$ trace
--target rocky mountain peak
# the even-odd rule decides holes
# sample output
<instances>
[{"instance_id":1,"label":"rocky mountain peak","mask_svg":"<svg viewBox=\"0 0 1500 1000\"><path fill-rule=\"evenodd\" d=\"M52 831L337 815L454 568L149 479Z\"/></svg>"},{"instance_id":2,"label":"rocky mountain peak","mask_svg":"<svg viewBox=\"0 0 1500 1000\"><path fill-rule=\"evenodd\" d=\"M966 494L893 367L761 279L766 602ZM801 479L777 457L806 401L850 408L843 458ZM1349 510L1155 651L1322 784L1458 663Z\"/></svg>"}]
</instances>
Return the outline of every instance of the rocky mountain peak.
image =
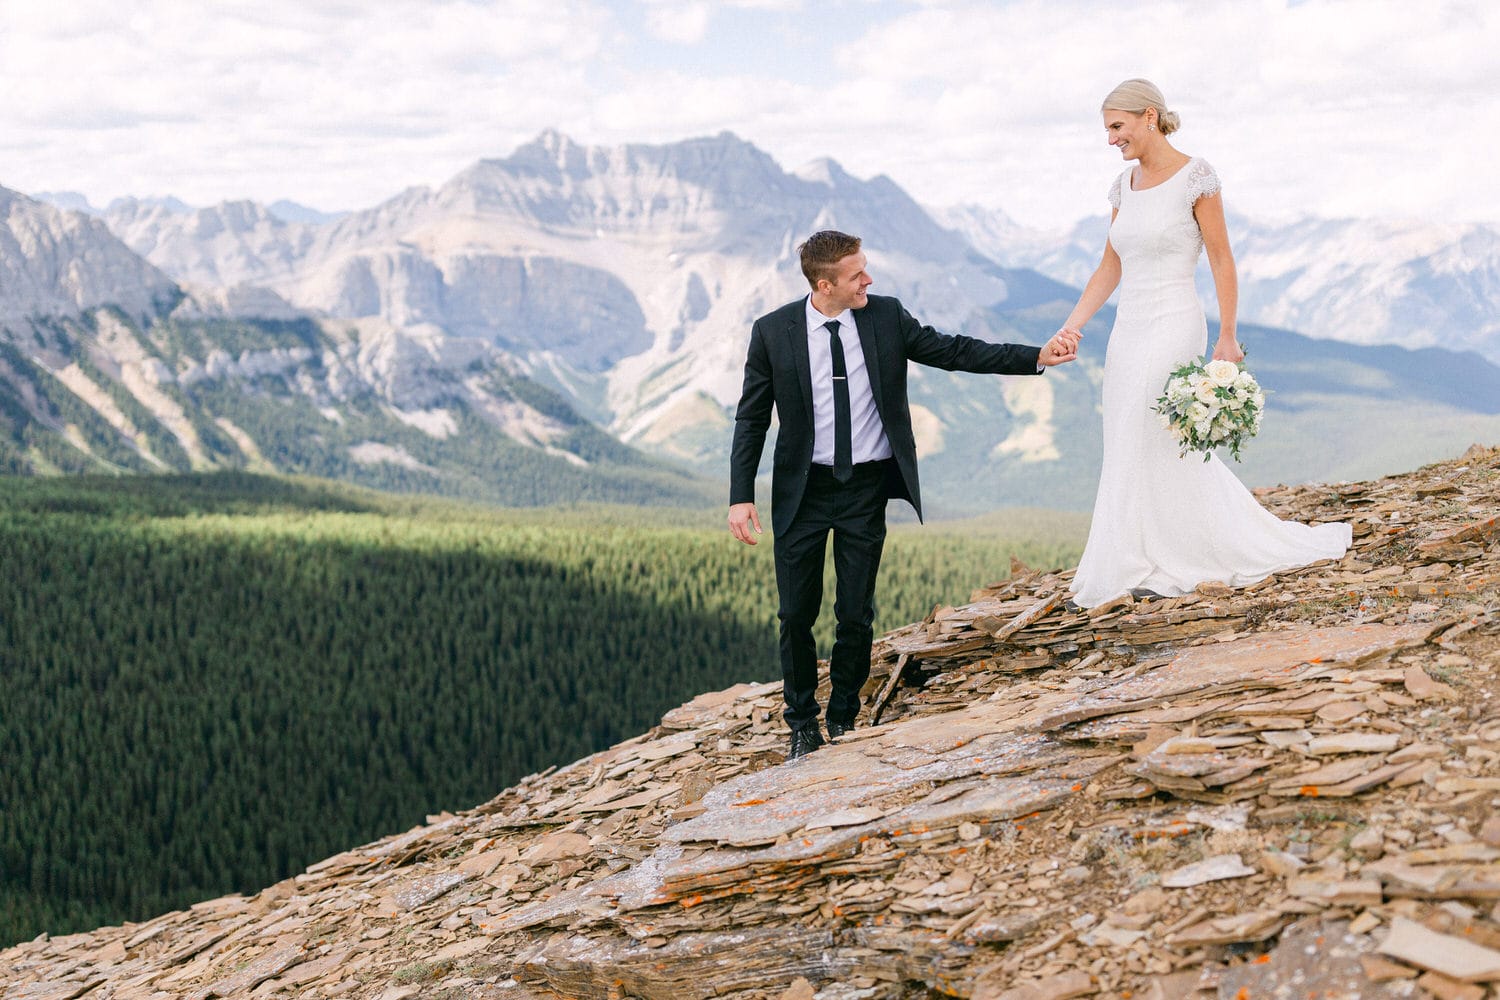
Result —
<instances>
[{"instance_id":1,"label":"rocky mountain peak","mask_svg":"<svg viewBox=\"0 0 1500 1000\"><path fill-rule=\"evenodd\" d=\"M581 178L590 172L589 151L561 132L548 128L530 142L519 147L508 157L497 160L486 160L480 162L502 165L519 174L529 173L555 181L563 177Z\"/></svg>"},{"instance_id":2,"label":"rocky mountain peak","mask_svg":"<svg viewBox=\"0 0 1500 1000\"><path fill-rule=\"evenodd\" d=\"M176 215L185 215L194 212L195 208L175 196L142 197L126 196L111 200L104 210L105 214L114 213L138 214L149 211L159 211Z\"/></svg>"},{"instance_id":3,"label":"rocky mountain peak","mask_svg":"<svg viewBox=\"0 0 1500 1000\"><path fill-rule=\"evenodd\" d=\"M327 859L254 895L224 897L138 924L22 944L0 953L0 984L8 997L150 996L407 998L436 995L537 1000L573 997L896 1000L934 995L1013 1000L1091 996L1483 997L1500 979L1500 546L1500 450L1476 446L1460 458L1376 481L1265 490L1260 497L1278 516L1351 522L1356 542L1348 555L1237 590L1211 584L1179 599L1117 602L1080 614L1063 604L1070 574L1012 566L1012 577L879 639L859 729L802 760L785 763L779 684L743 685L691 699L646 733L567 766L533 775L481 806Z\"/></svg>"},{"instance_id":4,"label":"rocky mountain peak","mask_svg":"<svg viewBox=\"0 0 1500 1000\"><path fill-rule=\"evenodd\" d=\"M550 129L504 158L482 160L450 181L437 196L440 201L470 206L480 214L507 214L552 227L576 227L584 229L675 231L699 229L717 215L751 205L773 210L792 192L786 176L768 155L729 132L660 145L584 146Z\"/></svg>"},{"instance_id":5,"label":"rocky mountain peak","mask_svg":"<svg viewBox=\"0 0 1500 1000\"><path fill-rule=\"evenodd\" d=\"M834 159L822 157L810 161L794 171L794 176L811 183L833 187L837 187L853 179Z\"/></svg>"},{"instance_id":6,"label":"rocky mountain peak","mask_svg":"<svg viewBox=\"0 0 1500 1000\"><path fill-rule=\"evenodd\" d=\"M93 215L99 214L99 210L92 205L85 194L75 191L47 191L31 193L31 197L61 209L79 211Z\"/></svg>"},{"instance_id":7,"label":"rocky mountain peak","mask_svg":"<svg viewBox=\"0 0 1500 1000\"><path fill-rule=\"evenodd\" d=\"M348 213L342 212L326 212L286 199L281 199L268 206L268 211L283 222L319 225L336 220Z\"/></svg>"},{"instance_id":8,"label":"rocky mountain peak","mask_svg":"<svg viewBox=\"0 0 1500 1000\"><path fill-rule=\"evenodd\" d=\"M131 248L154 262L185 283L208 287L225 287L271 280L288 272L294 259L311 243L314 226L285 221L267 207L248 199L229 200L204 208L193 208L171 199L124 199L113 202L103 216L110 226Z\"/></svg>"},{"instance_id":9,"label":"rocky mountain peak","mask_svg":"<svg viewBox=\"0 0 1500 1000\"><path fill-rule=\"evenodd\" d=\"M34 317L75 316L100 306L115 306L137 319L153 316L172 306L181 295L174 281L131 250L101 220L78 211L66 211L0 186L0 324L15 329Z\"/></svg>"}]
</instances>

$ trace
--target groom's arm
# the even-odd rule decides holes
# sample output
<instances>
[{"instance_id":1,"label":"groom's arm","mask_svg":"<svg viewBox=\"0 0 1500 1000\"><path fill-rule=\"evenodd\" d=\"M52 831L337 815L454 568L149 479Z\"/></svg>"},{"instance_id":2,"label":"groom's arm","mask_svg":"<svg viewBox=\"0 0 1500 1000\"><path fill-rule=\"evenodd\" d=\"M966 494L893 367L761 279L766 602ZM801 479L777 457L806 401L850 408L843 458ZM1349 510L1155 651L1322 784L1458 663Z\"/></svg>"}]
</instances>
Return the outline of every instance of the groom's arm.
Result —
<instances>
[{"instance_id":1,"label":"groom's arm","mask_svg":"<svg viewBox=\"0 0 1500 1000\"><path fill-rule=\"evenodd\" d=\"M746 361L742 391L736 413L730 460L730 528L737 538L750 544L755 544L749 532L751 525L758 534L760 523L754 507L755 481L774 404L774 391L769 356L759 322L753 327Z\"/></svg>"},{"instance_id":2,"label":"groom's arm","mask_svg":"<svg viewBox=\"0 0 1500 1000\"><path fill-rule=\"evenodd\" d=\"M761 327L758 322L752 329L745 367L742 391L736 412L730 463L731 481L730 504L754 502L755 481L774 404L774 393L770 361Z\"/></svg>"},{"instance_id":3,"label":"groom's arm","mask_svg":"<svg viewBox=\"0 0 1500 1000\"><path fill-rule=\"evenodd\" d=\"M944 334L917 321L898 303L894 304L898 312L897 323L909 359L925 365L951 371L963 371L975 373L1037 374L1045 364L1055 363L1050 355L1044 359L1040 348L1025 345L995 344L967 336Z\"/></svg>"}]
</instances>

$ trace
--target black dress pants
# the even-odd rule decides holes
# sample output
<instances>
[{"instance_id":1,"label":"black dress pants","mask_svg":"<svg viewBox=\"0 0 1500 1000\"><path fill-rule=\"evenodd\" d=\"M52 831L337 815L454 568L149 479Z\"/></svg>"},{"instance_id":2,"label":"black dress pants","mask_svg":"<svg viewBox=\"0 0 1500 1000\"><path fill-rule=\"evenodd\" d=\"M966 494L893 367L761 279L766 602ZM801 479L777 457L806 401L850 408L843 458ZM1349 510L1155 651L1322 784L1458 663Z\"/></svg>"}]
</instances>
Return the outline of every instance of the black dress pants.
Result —
<instances>
[{"instance_id":1,"label":"black dress pants","mask_svg":"<svg viewBox=\"0 0 1500 1000\"><path fill-rule=\"evenodd\" d=\"M830 660L831 692L826 714L829 719L852 724L860 708L859 692L869 675L875 609L874 591L886 533L887 461L857 464L849 481L839 484L828 466L812 466L802 502L788 530L773 540L779 601L780 655L784 681L785 720L794 729L817 720L817 652L812 630L821 608L826 541L831 530L834 544L836 632Z\"/></svg>"}]
</instances>

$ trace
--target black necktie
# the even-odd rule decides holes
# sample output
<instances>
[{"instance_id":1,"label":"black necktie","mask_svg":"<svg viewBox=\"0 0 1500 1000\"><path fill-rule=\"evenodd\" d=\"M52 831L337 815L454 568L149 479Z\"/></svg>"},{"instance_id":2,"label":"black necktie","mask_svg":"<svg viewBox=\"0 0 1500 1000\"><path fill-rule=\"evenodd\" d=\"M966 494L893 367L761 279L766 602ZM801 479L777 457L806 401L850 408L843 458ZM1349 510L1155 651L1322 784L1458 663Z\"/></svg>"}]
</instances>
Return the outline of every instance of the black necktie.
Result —
<instances>
[{"instance_id":1,"label":"black necktie","mask_svg":"<svg viewBox=\"0 0 1500 1000\"><path fill-rule=\"evenodd\" d=\"M833 475L838 482L847 482L852 474L851 412L845 359L838 331L840 324L839 320L830 320L825 325L829 331L832 363L832 375L835 421L835 433Z\"/></svg>"}]
</instances>

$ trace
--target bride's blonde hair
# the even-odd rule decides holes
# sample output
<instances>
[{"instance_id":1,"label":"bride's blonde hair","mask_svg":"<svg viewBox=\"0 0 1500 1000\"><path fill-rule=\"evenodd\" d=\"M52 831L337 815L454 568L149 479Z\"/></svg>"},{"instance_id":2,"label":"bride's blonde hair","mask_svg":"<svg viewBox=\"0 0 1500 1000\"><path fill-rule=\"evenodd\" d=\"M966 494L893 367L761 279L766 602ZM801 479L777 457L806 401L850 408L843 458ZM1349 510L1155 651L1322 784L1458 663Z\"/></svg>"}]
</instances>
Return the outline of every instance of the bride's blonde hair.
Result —
<instances>
[{"instance_id":1,"label":"bride's blonde hair","mask_svg":"<svg viewBox=\"0 0 1500 1000\"><path fill-rule=\"evenodd\" d=\"M1165 99L1159 88L1149 81L1141 78L1135 78L1124 81L1112 90L1101 105L1101 111L1114 109L1142 115L1148 108L1156 110L1158 128L1164 137L1180 129L1180 117L1176 112L1167 110Z\"/></svg>"}]
</instances>

